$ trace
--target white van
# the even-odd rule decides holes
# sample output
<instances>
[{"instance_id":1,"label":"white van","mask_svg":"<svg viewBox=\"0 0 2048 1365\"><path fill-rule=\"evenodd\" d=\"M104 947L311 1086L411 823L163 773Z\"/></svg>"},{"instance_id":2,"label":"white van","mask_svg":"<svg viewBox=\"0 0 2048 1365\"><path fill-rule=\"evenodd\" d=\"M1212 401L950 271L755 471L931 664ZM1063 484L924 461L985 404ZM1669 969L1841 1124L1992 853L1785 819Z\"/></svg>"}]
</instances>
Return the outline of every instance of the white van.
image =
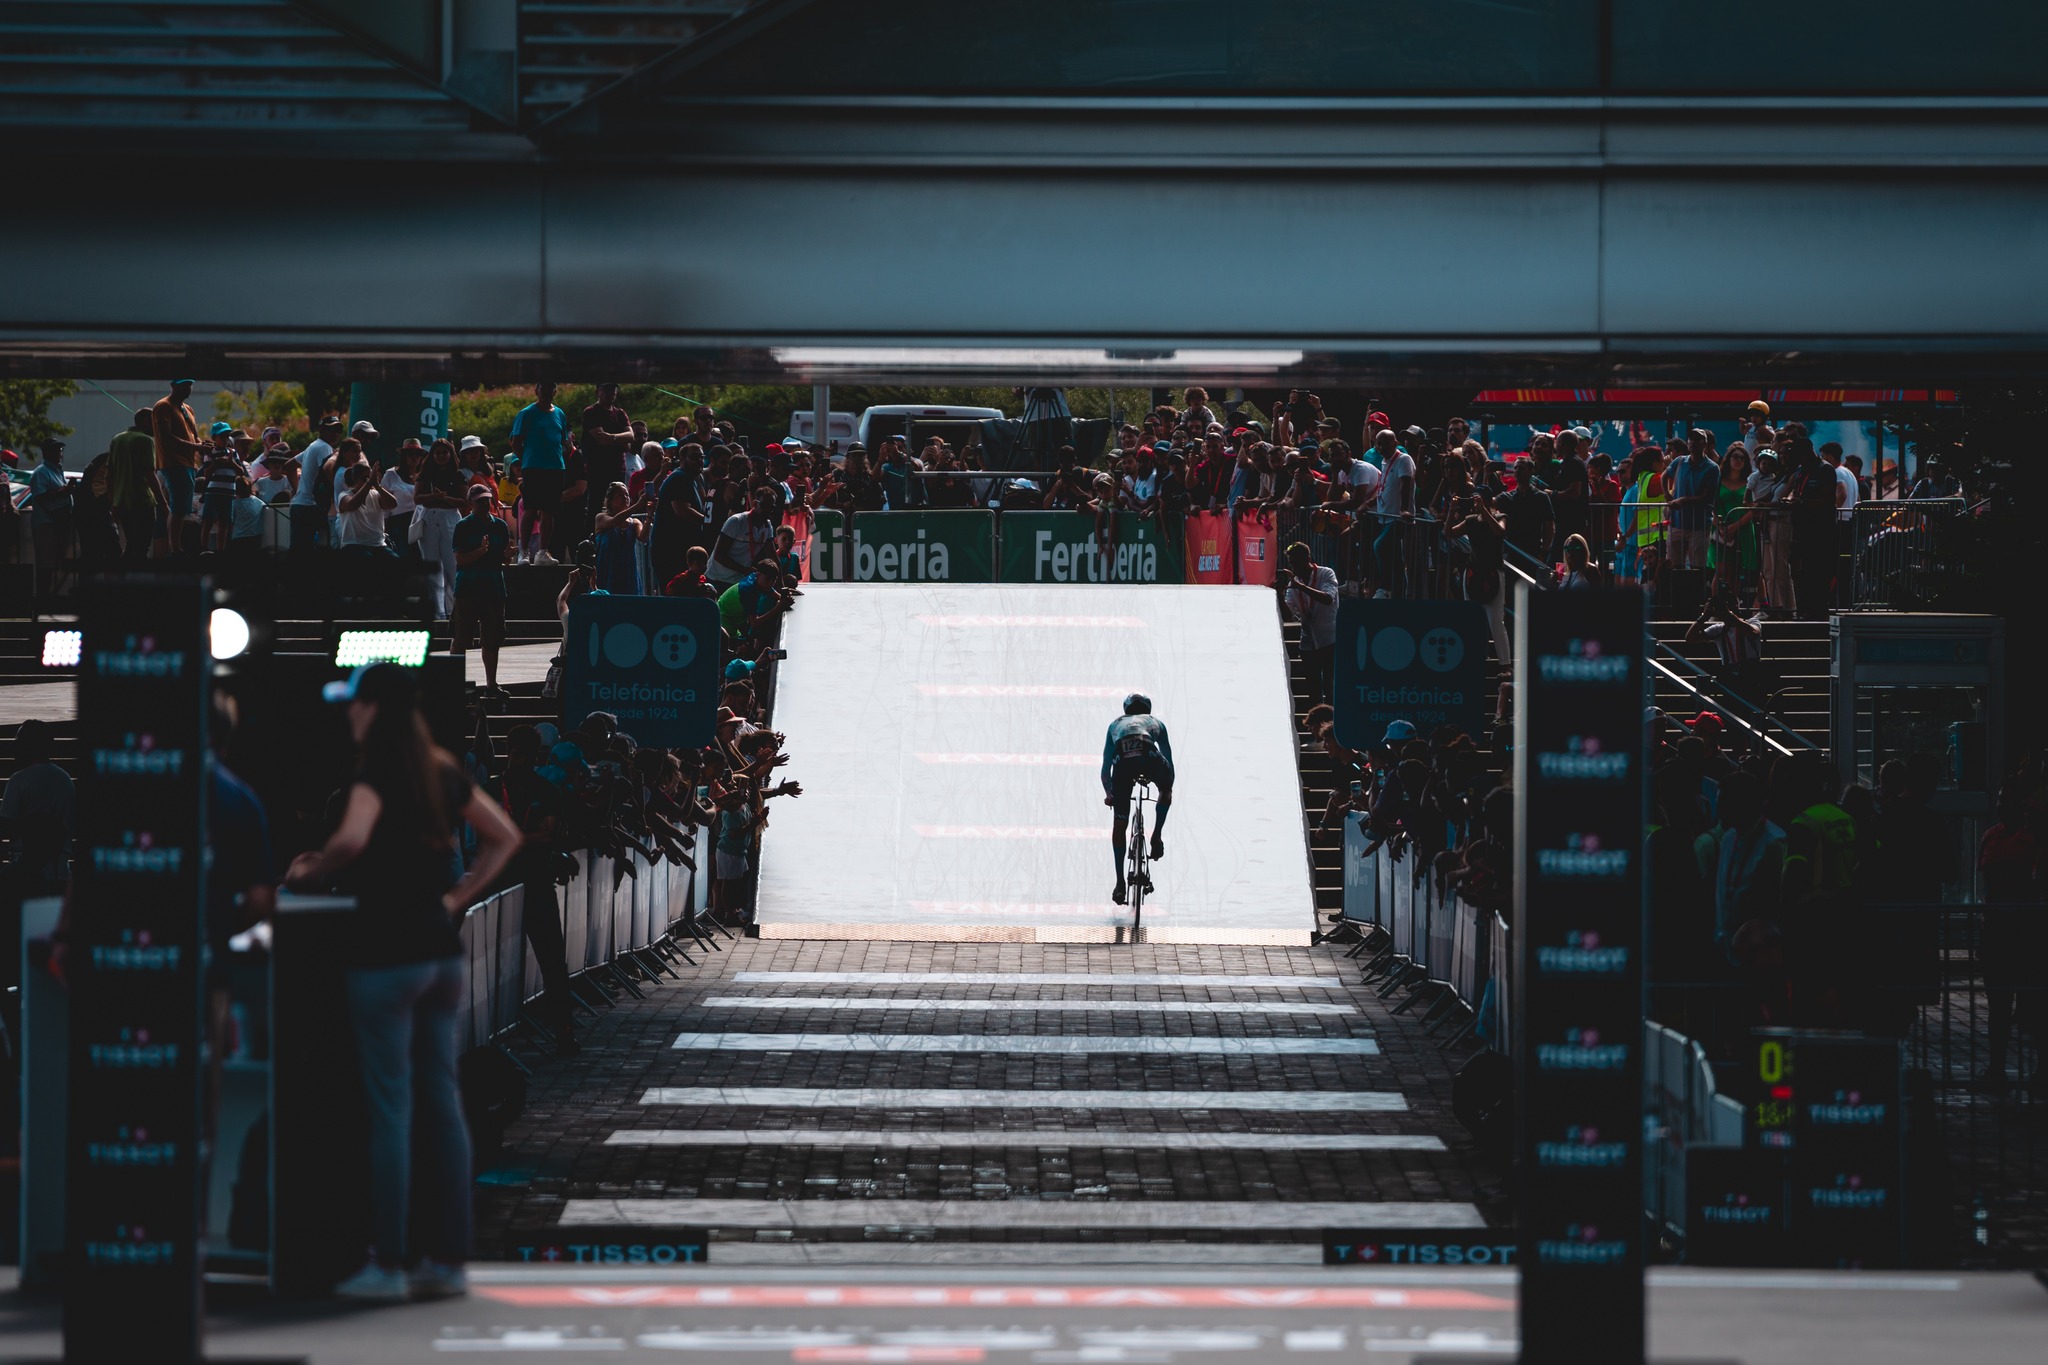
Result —
<instances>
[{"instance_id":1,"label":"white van","mask_svg":"<svg viewBox=\"0 0 2048 1365\"><path fill-rule=\"evenodd\" d=\"M827 424L830 438L842 450L854 440L856 429L856 415L851 412L828 411ZM788 436L804 442L808 446L817 444L815 436L815 412L811 408L791 412Z\"/></svg>"},{"instance_id":2,"label":"white van","mask_svg":"<svg viewBox=\"0 0 2048 1365\"><path fill-rule=\"evenodd\" d=\"M858 440L870 453L875 450L878 442L886 436L912 434L912 426L929 431L927 424L947 424L936 429L957 448L970 443L963 438L968 427L983 420L1004 418L1005 413L997 408L964 406L885 405L866 408L861 414L858 426Z\"/></svg>"}]
</instances>

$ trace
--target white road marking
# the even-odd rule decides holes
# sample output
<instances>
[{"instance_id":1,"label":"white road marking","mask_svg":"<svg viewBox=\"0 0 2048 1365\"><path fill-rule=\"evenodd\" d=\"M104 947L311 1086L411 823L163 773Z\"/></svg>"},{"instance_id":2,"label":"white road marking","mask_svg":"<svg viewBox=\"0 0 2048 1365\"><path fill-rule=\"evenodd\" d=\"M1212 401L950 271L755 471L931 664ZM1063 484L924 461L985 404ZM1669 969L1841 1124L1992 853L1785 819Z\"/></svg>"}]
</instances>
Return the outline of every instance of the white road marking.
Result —
<instances>
[{"instance_id":1,"label":"white road marking","mask_svg":"<svg viewBox=\"0 0 2048 1365\"><path fill-rule=\"evenodd\" d=\"M915 755L920 762L930 765L1087 767L1095 767L1099 761L1095 755L1060 753L969 752L920 752Z\"/></svg>"},{"instance_id":2,"label":"white road marking","mask_svg":"<svg viewBox=\"0 0 2048 1365\"><path fill-rule=\"evenodd\" d=\"M1342 977L1313 975L1246 975L1191 973L1123 973L1112 971L1096 973L740 971L731 978L736 984L784 984L905 985L990 985L1184 987L1220 989L1344 989L1350 984Z\"/></svg>"},{"instance_id":3,"label":"white road marking","mask_svg":"<svg viewBox=\"0 0 2048 1365\"><path fill-rule=\"evenodd\" d=\"M1251 1037L1095 1036L1002 1034L700 1033L679 1034L672 1046L676 1050L768 1052L947 1052L970 1053L1275 1056L1312 1054L1377 1055L1380 1050L1376 1039L1360 1037Z\"/></svg>"},{"instance_id":4,"label":"white road marking","mask_svg":"<svg viewBox=\"0 0 2048 1365\"><path fill-rule=\"evenodd\" d=\"M1483 1229L1485 1221L1472 1204L1453 1201L1308 1202L1302 1201L1190 1201L1093 1199L919 1200L821 1199L795 1201L675 1198L566 1200L558 1223L563 1227L638 1225L711 1229L841 1227L1022 1228L1205 1228L1297 1231L1304 1227Z\"/></svg>"},{"instance_id":5,"label":"white road marking","mask_svg":"<svg viewBox=\"0 0 2048 1365\"><path fill-rule=\"evenodd\" d=\"M1419 1135L1339 1134L1289 1135L1237 1132L1151 1132L1128 1130L812 1130L808 1129L734 1130L651 1129L614 1131L605 1145L653 1147L738 1146L803 1146L901 1148L956 1147L1164 1149L1168 1150L1421 1151L1445 1151L1439 1137Z\"/></svg>"},{"instance_id":6,"label":"white road marking","mask_svg":"<svg viewBox=\"0 0 2048 1365\"><path fill-rule=\"evenodd\" d=\"M1054 840L1077 841L1102 839L1102 829L1091 827L1031 826L1019 825L950 825L916 824L911 828L922 838L936 839L1016 840L1037 841Z\"/></svg>"},{"instance_id":7,"label":"white road marking","mask_svg":"<svg viewBox=\"0 0 2048 1365\"><path fill-rule=\"evenodd\" d=\"M1147 624L1142 618L1122 615L967 614L919 614L913 617L920 625L950 627L1078 628L1088 629L1145 629Z\"/></svg>"},{"instance_id":8,"label":"white road marking","mask_svg":"<svg viewBox=\"0 0 2048 1365\"><path fill-rule=\"evenodd\" d=\"M919 695L950 698L1008 698L1121 699L1134 689L1124 686L1034 684L941 684L920 683L915 686Z\"/></svg>"},{"instance_id":9,"label":"white road marking","mask_svg":"<svg viewBox=\"0 0 2048 1365\"><path fill-rule=\"evenodd\" d=\"M1405 1112L1408 1107L1405 1095L1395 1091L1177 1091L848 1088L714 1086L706 1087L652 1087L643 1094L641 1104L711 1107L929 1109L951 1108L1202 1111L1248 1111L1286 1113Z\"/></svg>"},{"instance_id":10,"label":"white road marking","mask_svg":"<svg viewBox=\"0 0 2048 1365\"><path fill-rule=\"evenodd\" d=\"M1069 999L959 999L934 997L715 996L702 999L699 1007L726 1009L878 1010L916 1010L964 1012L1080 1012L1172 1014L1346 1015L1358 1012L1350 1004L1326 1002L1198 1001L1148 1001Z\"/></svg>"}]
</instances>

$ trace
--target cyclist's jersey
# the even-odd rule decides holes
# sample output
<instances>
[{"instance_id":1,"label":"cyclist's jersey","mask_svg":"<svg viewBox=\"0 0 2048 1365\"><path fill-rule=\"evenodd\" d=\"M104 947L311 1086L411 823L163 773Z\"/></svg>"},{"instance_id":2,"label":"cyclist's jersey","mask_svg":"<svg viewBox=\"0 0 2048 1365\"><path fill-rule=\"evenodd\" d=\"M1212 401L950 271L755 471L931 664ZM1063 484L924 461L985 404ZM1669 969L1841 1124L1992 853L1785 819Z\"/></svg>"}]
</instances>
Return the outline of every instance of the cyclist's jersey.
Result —
<instances>
[{"instance_id":1,"label":"cyclist's jersey","mask_svg":"<svg viewBox=\"0 0 2048 1365\"><path fill-rule=\"evenodd\" d=\"M1114 771L1120 759L1130 760L1157 758L1163 761L1169 776L1174 769L1167 729L1163 723L1148 713L1120 717L1111 723L1106 734L1101 773L1105 793L1112 793Z\"/></svg>"}]
</instances>

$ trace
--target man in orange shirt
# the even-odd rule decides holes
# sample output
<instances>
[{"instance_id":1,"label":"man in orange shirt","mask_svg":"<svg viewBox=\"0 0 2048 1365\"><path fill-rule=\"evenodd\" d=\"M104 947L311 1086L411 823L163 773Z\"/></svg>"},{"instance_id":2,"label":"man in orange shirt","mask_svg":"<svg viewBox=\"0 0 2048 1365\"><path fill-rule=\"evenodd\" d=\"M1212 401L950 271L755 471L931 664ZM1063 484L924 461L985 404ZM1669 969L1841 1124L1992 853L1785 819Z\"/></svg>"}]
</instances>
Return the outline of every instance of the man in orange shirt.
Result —
<instances>
[{"instance_id":1,"label":"man in orange shirt","mask_svg":"<svg viewBox=\"0 0 2048 1365\"><path fill-rule=\"evenodd\" d=\"M161 538L168 553L176 553L182 548L183 524L192 519L196 477L199 460L208 447L198 436L196 417L187 403L195 382L185 379L172 382L169 394L152 406L152 424L159 480L165 496L165 520Z\"/></svg>"}]
</instances>

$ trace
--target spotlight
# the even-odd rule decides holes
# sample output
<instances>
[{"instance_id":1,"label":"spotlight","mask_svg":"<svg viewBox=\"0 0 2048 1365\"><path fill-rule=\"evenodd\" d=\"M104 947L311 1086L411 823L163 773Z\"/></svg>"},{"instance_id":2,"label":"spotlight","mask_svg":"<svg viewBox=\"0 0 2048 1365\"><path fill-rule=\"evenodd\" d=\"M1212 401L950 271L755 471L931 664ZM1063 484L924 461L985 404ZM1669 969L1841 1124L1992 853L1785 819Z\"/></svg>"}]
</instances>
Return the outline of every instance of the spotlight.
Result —
<instances>
[{"instance_id":1,"label":"spotlight","mask_svg":"<svg viewBox=\"0 0 2048 1365\"><path fill-rule=\"evenodd\" d=\"M423 667L431 642L431 631L423 629L395 629L391 630L345 630L340 632L333 661L337 667L351 669L368 663L389 662L408 667Z\"/></svg>"},{"instance_id":2,"label":"spotlight","mask_svg":"<svg viewBox=\"0 0 2048 1365\"><path fill-rule=\"evenodd\" d=\"M42 645L41 664L47 668L74 668L79 666L82 656L82 631L77 629L52 629L45 632Z\"/></svg>"},{"instance_id":3,"label":"spotlight","mask_svg":"<svg viewBox=\"0 0 2048 1365\"><path fill-rule=\"evenodd\" d=\"M209 624L210 650L212 658L217 661L232 659L246 652L249 646L251 633L248 623L240 613L228 608L216 608L211 612Z\"/></svg>"}]
</instances>

